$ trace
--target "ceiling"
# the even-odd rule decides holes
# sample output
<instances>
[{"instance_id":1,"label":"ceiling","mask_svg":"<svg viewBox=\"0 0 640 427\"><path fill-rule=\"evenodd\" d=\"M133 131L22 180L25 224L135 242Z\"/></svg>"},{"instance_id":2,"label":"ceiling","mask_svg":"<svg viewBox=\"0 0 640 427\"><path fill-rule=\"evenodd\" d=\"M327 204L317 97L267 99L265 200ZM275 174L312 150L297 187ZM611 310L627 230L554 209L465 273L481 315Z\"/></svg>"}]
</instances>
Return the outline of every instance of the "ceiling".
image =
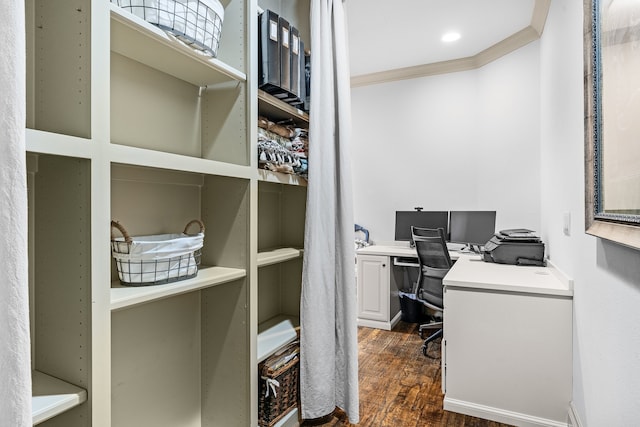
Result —
<instances>
[{"instance_id":1,"label":"ceiling","mask_svg":"<svg viewBox=\"0 0 640 427\"><path fill-rule=\"evenodd\" d=\"M473 68L484 64L539 37L546 18L549 0L396 0L392 2L387 0L346 0L346 7L352 82L360 77L364 82L368 76L387 77L412 70L412 73L436 74L430 71L437 63L441 72L442 64L461 64L461 60L469 61L475 59ZM457 41L446 44L441 41L442 34L449 31L458 31L462 37ZM505 45L509 40L514 47L510 48ZM496 50L496 54L488 55L492 50ZM451 71L460 71L454 67Z\"/></svg>"}]
</instances>

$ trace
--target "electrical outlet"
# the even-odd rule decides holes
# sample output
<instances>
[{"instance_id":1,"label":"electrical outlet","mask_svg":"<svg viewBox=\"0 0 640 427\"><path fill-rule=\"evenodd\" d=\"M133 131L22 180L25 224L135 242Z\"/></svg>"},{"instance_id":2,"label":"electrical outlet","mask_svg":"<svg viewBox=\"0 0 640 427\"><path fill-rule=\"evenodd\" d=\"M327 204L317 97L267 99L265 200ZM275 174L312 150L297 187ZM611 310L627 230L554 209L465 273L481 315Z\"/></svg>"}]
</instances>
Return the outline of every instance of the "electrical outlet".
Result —
<instances>
[{"instance_id":1,"label":"electrical outlet","mask_svg":"<svg viewBox=\"0 0 640 427\"><path fill-rule=\"evenodd\" d=\"M570 233L571 225L571 213L566 211L563 215L563 231L564 235L569 236L570 236L571 232Z\"/></svg>"}]
</instances>

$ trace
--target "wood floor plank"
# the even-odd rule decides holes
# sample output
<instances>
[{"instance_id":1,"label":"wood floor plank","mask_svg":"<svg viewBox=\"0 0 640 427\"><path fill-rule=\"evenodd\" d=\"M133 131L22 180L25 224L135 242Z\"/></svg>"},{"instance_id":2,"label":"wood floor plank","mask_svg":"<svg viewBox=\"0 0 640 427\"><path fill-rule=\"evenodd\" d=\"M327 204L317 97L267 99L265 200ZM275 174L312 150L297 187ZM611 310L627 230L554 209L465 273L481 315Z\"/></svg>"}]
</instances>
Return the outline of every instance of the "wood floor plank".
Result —
<instances>
[{"instance_id":1,"label":"wood floor plank","mask_svg":"<svg viewBox=\"0 0 640 427\"><path fill-rule=\"evenodd\" d=\"M427 352L433 358L425 357L421 351L422 341L417 331L417 324L401 322L391 331L359 327L358 332L359 358L360 423L352 425L344 412L338 409L331 415L320 420L308 420L303 422L301 426L337 427L510 427L504 424L455 413L443 410L443 394L441 388L440 341L431 343Z\"/></svg>"}]
</instances>

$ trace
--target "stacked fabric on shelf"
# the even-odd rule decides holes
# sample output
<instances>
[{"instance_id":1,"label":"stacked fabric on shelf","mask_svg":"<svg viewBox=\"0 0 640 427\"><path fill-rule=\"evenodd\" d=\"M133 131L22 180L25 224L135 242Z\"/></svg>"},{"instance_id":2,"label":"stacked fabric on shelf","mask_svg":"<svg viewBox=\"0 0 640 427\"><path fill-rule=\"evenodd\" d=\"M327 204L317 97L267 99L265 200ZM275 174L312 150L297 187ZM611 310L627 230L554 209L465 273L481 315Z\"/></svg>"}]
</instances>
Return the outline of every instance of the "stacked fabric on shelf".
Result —
<instances>
[{"instance_id":1,"label":"stacked fabric on shelf","mask_svg":"<svg viewBox=\"0 0 640 427\"><path fill-rule=\"evenodd\" d=\"M276 123L269 120L264 117L258 117L258 153L259 167L273 171L298 175L307 178L308 168L308 129L296 127L285 123Z\"/></svg>"}]
</instances>

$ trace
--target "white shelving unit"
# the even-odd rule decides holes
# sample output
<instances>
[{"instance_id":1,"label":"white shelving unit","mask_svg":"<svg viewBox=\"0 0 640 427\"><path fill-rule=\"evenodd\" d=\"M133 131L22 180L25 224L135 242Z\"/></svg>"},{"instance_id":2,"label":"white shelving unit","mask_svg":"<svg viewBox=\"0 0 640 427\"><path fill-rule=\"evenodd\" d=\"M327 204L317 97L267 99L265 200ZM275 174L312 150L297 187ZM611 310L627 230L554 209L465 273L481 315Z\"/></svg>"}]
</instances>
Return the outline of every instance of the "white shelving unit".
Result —
<instances>
[{"instance_id":1,"label":"white shelving unit","mask_svg":"<svg viewBox=\"0 0 640 427\"><path fill-rule=\"evenodd\" d=\"M268 117L273 121L290 120L294 123L300 125L308 124L309 120L309 115L305 112L279 99L274 97L262 90L258 90L258 97L260 114Z\"/></svg>"},{"instance_id":2,"label":"white shelving unit","mask_svg":"<svg viewBox=\"0 0 640 427\"><path fill-rule=\"evenodd\" d=\"M258 170L257 255L257 355L256 360L258 364L297 338L299 325L305 216L306 212L306 192L307 180L295 175ZM292 1L270 0L259 0L259 9L269 9L288 19L290 23L298 28L307 48L309 47L310 37L309 14L309 2L301 0ZM289 105L261 90L257 90L258 115L266 117L274 122L286 120L298 126L309 127L309 114ZM276 424L279 427L297 426L299 422L299 412L295 408Z\"/></svg>"},{"instance_id":3,"label":"white shelving unit","mask_svg":"<svg viewBox=\"0 0 640 427\"><path fill-rule=\"evenodd\" d=\"M281 177L276 176L258 181L258 252L257 256L258 296L257 304L258 316L257 341L257 364L298 338L298 334L302 280L302 269L304 234L304 222L306 207L306 186L284 183ZM297 409L288 414L278 422L278 426L298 426L298 413Z\"/></svg>"},{"instance_id":4,"label":"white shelving unit","mask_svg":"<svg viewBox=\"0 0 640 427\"><path fill-rule=\"evenodd\" d=\"M85 402L87 398L87 391L38 371L32 371L33 392L32 403L33 425L39 424L53 417Z\"/></svg>"},{"instance_id":5,"label":"white shelving unit","mask_svg":"<svg viewBox=\"0 0 640 427\"><path fill-rule=\"evenodd\" d=\"M299 425L299 412L297 408L295 408L288 413L279 421L273 427L294 427Z\"/></svg>"},{"instance_id":6,"label":"white shelving unit","mask_svg":"<svg viewBox=\"0 0 640 427\"><path fill-rule=\"evenodd\" d=\"M213 85L229 81L246 81L246 74L217 59L195 51L170 34L111 3L111 51L142 63L153 69L158 70L197 86Z\"/></svg>"},{"instance_id":7,"label":"white shelving unit","mask_svg":"<svg viewBox=\"0 0 640 427\"><path fill-rule=\"evenodd\" d=\"M90 261L91 240L88 228L90 221L87 211L89 206L89 163L86 159L44 154L31 154L27 155L29 199L29 262L30 312L32 344L32 416L34 424L51 425L79 425L77 420L88 415L88 391L90 387L91 285L88 279L91 270Z\"/></svg>"},{"instance_id":8,"label":"white shelving unit","mask_svg":"<svg viewBox=\"0 0 640 427\"><path fill-rule=\"evenodd\" d=\"M217 59L204 56L156 27L103 0L75 0L71 1L25 0L27 54L27 146L29 201L29 271L32 347L34 425L71 427L152 426L156 427L257 426L258 363L296 337L299 311L307 182L299 177L257 170L257 113L289 117L299 124L308 122L308 116L257 90L257 0L223 0L225 20ZM118 220L132 236L180 232L190 220L198 218L206 225L201 268L196 278L158 286L124 287L119 284L110 251L110 220ZM309 1L260 0L261 6L279 11L295 23L309 41ZM296 410L281 422L282 427L298 424Z\"/></svg>"},{"instance_id":9,"label":"white shelving unit","mask_svg":"<svg viewBox=\"0 0 640 427\"><path fill-rule=\"evenodd\" d=\"M218 267L204 267L199 270L198 275L194 278L167 284L162 286L150 286L134 287L121 285L117 282L113 283L111 289L111 310L117 310L131 307L135 305L170 297L185 293L190 292L225 283L238 279L244 278L246 274L245 270L232 268Z\"/></svg>"},{"instance_id":10,"label":"white shelving unit","mask_svg":"<svg viewBox=\"0 0 640 427\"><path fill-rule=\"evenodd\" d=\"M260 180L258 184L258 253L257 257L258 275L258 361L262 361L271 354L296 338L295 327L299 325L299 312L302 272L302 261L304 238L304 226L306 206L306 186L277 183L269 180Z\"/></svg>"},{"instance_id":11,"label":"white shelving unit","mask_svg":"<svg viewBox=\"0 0 640 427\"><path fill-rule=\"evenodd\" d=\"M297 175L274 172L262 169L258 169L258 180L265 182L270 182L283 184L303 186L307 186L307 182L306 179Z\"/></svg>"},{"instance_id":12,"label":"white shelving unit","mask_svg":"<svg viewBox=\"0 0 640 427\"><path fill-rule=\"evenodd\" d=\"M258 330L257 349L257 362L259 363L263 361L268 357L276 352L297 338L297 334L296 329L299 325L299 317L295 316L278 315L268 320L261 323Z\"/></svg>"},{"instance_id":13,"label":"white shelving unit","mask_svg":"<svg viewBox=\"0 0 640 427\"><path fill-rule=\"evenodd\" d=\"M218 57L212 59L184 45L172 36L104 0L77 0L62 2L25 0L27 48L27 141L29 200L30 272L34 422L46 426L238 426L257 425L256 331L254 310L257 281L257 174L255 131L257 92L254 80L256 65L256 2L252 0L224 0L225 19ZM194 217L206 224L201 269L195 278L158 286L124 287L119 284L110 252L110 220L118 220L132 236L179 232Z\"/></svg>"},{"instance_id":14,"label":"white shelving unit","mask_svg":"<svg viewBox=\"0 0 640 427\"><path fill-rule=\"evenodd\" d=\"M291 248L279 248L258 253L258 257L257 261L258 267L261 267L282 262L297 258L301 255L302 250Z\"/></svg>"}]
</instances>

